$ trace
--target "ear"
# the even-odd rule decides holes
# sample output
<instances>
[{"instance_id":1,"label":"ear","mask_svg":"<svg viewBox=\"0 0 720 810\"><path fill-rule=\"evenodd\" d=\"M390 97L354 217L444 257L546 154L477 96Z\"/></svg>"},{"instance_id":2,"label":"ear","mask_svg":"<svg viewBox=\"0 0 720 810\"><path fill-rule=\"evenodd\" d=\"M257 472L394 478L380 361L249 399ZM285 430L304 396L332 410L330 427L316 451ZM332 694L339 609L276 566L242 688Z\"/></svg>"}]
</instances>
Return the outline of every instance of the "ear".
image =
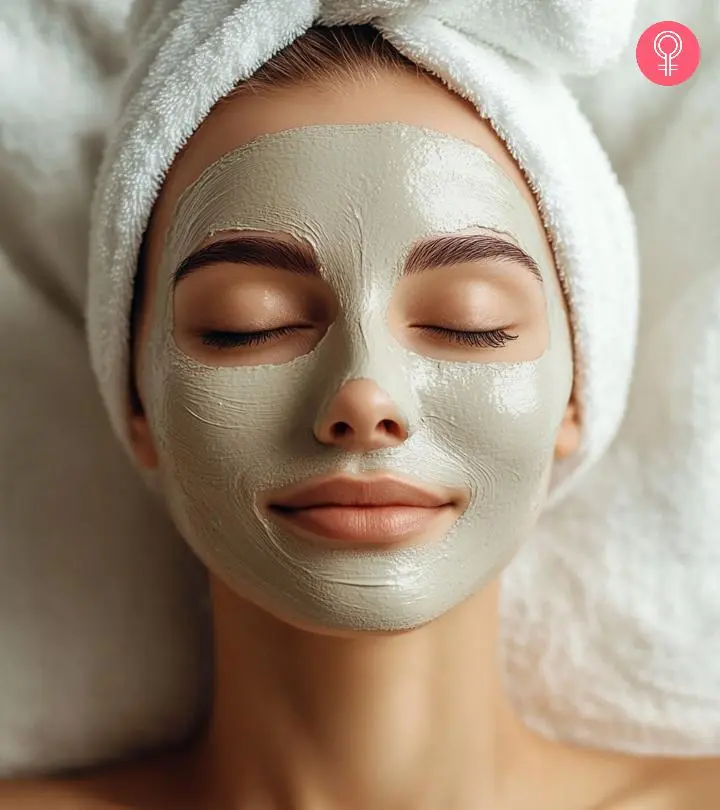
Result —
<instances>
[{"instance_id":1,"label":"ear","mask_svg":"<svg viewBox=\"0 0 720 810\"><path fill-rule=\"evenodd\" d=\"M138 397L134 397L130 404L129 425L130 441L132 449L137 461L143 469L152 470L158 467L158 457L148 421L141 403Z\"/></svg>"},{"instance_id":2,"label":"ear","mask_svg":"<svg viewBox=\"0 0 720 810\"><path fill-rule=\"evenodd\" d=\"M555 450L555 456L558 460L567 458L577 451L580 443L580 425L579 421L578 410L573 397L568 404L565 414L557 435Z\"/></svg>"},{"instance_id":3,"label":"ear","mask_svg":"<svg viewBox=\"0 0 720 810\"><path fill-rule=\"evenodd\" d=\"M147 470L155 469L158 465L158 458L147 420L144 414L134 414L130 420L130 440L133 451L136 458L141 467Z\"/></svg>"}]
</instances>

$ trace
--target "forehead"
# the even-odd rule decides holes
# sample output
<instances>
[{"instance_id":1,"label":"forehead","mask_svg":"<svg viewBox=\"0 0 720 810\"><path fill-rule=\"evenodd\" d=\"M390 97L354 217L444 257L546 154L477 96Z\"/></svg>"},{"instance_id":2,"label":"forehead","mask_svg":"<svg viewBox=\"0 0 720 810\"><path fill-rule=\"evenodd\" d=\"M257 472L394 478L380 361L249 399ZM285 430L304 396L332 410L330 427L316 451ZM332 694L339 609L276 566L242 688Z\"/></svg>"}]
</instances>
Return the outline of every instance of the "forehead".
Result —
<instances>
[{"instance_id":1,"label":"forehead","mask_svg":"<svg viewBox=\"0 0 720 810\"><path fill-rule=\"evenodd\" d=\"M542 257L542 238L526 200L495 161L473 144L429 130L398 124L312 126L265 136L222 157L181 195L167 239L175 265L212 233L232 229L279 230L312 243L322 258L325 251L353 243L366 252L397 252L423 237L475 228L486 228L508 234L531 255Z\"/></svg>"},{"instance_id":2,"label":"forehead","mask_svg":"<svg viewBox=\"0 0 720 810\"><path fill-rule=\"evenodd\" d=\"M318 87L303 84L258 95L239 95L224 100L214 108L174 161L164 181L152 214L145 241L144 286L155 277L174 210L184 191L197 180L208 167L223 156L263 136L298 127L341 124L403 123L444 133L478 147L497 163L524 199L543 237L545 260L554 269L554 263L534 197L520 169L501 140L473 106L437 82L431 82L408 73L392 74L375 81L346 83L321 91Z\"/></svg>"}]
</instances>

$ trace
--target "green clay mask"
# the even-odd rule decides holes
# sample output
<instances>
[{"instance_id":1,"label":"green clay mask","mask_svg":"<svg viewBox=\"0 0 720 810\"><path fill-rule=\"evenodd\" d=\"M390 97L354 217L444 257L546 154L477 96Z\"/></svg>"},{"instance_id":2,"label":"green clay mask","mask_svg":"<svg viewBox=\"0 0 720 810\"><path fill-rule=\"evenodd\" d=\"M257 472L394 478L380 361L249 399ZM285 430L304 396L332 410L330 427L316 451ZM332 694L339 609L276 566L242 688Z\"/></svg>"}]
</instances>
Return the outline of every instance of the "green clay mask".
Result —
<instances>
[{"instance_id":1,"label":"green clay mask","mask_svg":"<svg viewBox=\"0 0 720 810\"><path fill-rule=\"evenodd\" d=\"M525 362L456 362L433 359L407 349L394 338L388 324L387 309L411 246L424 238L482 228L508 236L536 261L546 282L551 276L543 235L524 198L495 162L476 146L439 133L400 124L310 127L264 136L216 161L182 196L175 211L157 281L157 295L140 384L159 455L163 490L180 531L208 568L242 596L292 622L345 630L389 631L415 628L443 614L483 587L507 564L531 529L544 498L556 438L571 391L573 374L570 336L558 284L545 283L549 332L548 346L540 358ZM338 315L320 342L308 354L277 365L209 366L184 354L174 342L172 274L214 232L241 229L280 232L310 242L338 302ZM468 487L469 505L449 532L435 541L401 549L332 549L306 542L277 527L258 507L258 494L320 474L390 471L430 484ZM397 446L365 454L345 452L316 441L313 426L345 380L372 379L391 398L411 428L409 438Z\"/></svg>"}]
</instances>

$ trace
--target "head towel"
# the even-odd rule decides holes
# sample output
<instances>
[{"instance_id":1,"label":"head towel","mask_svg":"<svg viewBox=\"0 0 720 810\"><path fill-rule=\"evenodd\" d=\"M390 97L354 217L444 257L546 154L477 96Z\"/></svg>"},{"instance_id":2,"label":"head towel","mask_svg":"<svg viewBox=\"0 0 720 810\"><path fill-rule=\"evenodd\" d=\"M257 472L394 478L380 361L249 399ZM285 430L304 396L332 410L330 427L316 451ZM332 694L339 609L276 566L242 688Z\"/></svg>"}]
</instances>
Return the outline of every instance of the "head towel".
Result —
<instances>
[{"instance_id":1,"label":"head towel","mask_svg":"<svg viewBox=\"0 0 720 810\"><path fill-rule=\"evenodd\" d=\"M448 87L471 102L505 142L536 195L569 304L575 343L575 394L583 427L580 451L555 466L550 498L557 499L580 473L600 457L615 434L624 411L632 368L638 303L636 246L630 208L603 151L562 80L562 74L591 74L619 54L632 20L632 4L621 0L599 3L588 0L512 0L182 0L139 0L133 8L129 27L134 50L117 122L112 131L98 181L92 212L87 320L92 363L115 431L126 446L130 306L140 243L163 178L175 156L221 97L315 24L336 25L371 23L403 54L444 81Z\"/></svg>"}]
</instances>

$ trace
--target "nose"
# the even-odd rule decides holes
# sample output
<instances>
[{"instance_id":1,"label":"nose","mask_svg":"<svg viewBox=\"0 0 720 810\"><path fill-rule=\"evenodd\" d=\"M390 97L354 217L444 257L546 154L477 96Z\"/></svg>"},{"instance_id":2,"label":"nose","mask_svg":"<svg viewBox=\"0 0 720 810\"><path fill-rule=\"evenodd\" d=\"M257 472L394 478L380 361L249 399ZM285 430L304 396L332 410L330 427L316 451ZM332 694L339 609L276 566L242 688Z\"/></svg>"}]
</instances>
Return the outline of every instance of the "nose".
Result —
<instances>
[{"instance_id":1,"label":"nose","mask_svg":"<svg viewBox=\"0 0 720 810\"><path fill-rule=\"evenodd\" d=\"M315 436L321 443L339 448L347 451L361 453L396 446L404 442L408 436L407 423L391 399L373 381L365 379L356 379L343 384L336 394L315 427Z\"/></svg>"}]
</instances>

